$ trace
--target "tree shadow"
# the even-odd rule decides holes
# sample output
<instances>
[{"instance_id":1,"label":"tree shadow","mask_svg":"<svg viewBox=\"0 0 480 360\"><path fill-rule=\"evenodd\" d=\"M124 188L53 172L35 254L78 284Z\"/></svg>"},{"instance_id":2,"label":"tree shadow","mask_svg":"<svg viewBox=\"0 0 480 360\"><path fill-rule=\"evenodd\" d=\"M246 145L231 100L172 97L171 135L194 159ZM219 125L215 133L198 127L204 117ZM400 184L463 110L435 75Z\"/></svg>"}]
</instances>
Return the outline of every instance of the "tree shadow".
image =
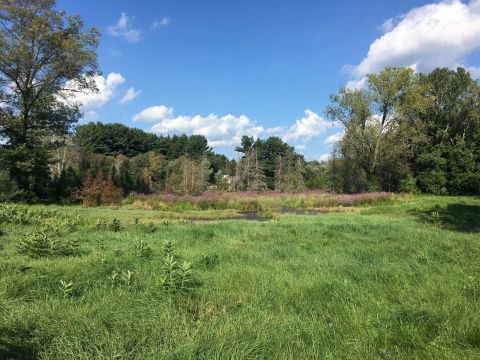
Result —
<instances>
[{"instance_id":1,"label":"tree shadow","mask_svg":"<svg viewBox=\"0 0 480 360\"><path fill-rule=\"evenodd\" d=\"M473 233L480 232L480 205L450 204L444 207L438 205L426 210L419 212L417 211L415 215L417 216L419 220L425 223L429 223L436 226L450 230L462 232Z\"/></svg>"},{"instance_id":2,"label":"tree shadow","mask_svg":"<svg viewBox=\"0 0 480 360\"><path fill-rule=\"evenodd\" d=\"M0 337L0 359L11 360L30 360L37 359L36 351L30 346L14 340L4 337Z\"/></svg>"}]
</instances>

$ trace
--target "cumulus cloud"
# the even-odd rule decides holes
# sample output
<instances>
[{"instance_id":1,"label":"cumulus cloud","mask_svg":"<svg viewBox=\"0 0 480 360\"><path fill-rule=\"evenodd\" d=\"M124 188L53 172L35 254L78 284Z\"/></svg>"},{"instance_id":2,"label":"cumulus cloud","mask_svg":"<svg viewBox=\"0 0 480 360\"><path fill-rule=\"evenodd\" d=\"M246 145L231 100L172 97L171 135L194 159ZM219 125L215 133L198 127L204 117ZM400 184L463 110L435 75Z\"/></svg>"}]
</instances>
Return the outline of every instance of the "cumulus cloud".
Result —
<instances>
[{"instance_id":1,"label":"cumulus cloud","mask_svg":"<svg viewBox=\"0 0 480 360\"><path fill-rule=\"evenodd\" d=\"M95 119L97 116L95 111L107 104L116 94L120 86L125 82L125 78L119 73L112 73L114 72L108 74L106 78L102 75L95 76L93 79L98 90L99 91L75 92L62 94L65 102L76 104L80 107L80 110L83 114L83 118L89 120ZM67 82L66 88L75 90L76 86L74 82Z\"/></svg>"},{"instance_id":2,"label":"cumulus cloud","mask_svg":"<svg viewBox=\"0 0 480 360\"><path fill-rule=\"evenodd\" d=\"M125 104L133 100L140 95L141 91L142 90L136 90L132 87L130 88L129 88L125 94L119 101L120 104Z\"/></svg>"},{"instance_id":3,"label":"cumulus cloud","mask_svg":"<svg viewBox=\"0 0 480 360\"><path fill-rule=\"evenodd\" d=\"M109 33L113 36L125 38L124 39L129 42L137 42L141 40L141 30L133 27L132 24L133 18L128 16L125 12L122 12L120 17L115 25L109 26L108 29Z\"/></svg>"},{"instance_id":4,"label":"cumulus cloud","mask_svg":"<svg viewBox=\"0 0 480 360\"><path fill-rule=\"evenodd\" d=\"M323 154L319 156L317 160L320 162L325 162L330 160L331 156L331 154Z\"/></svg>"},{"instance_id":5,"label":"cumulus cloud","mask_svg":"<svg viewBox=\"0 0 480 360\"><path fill-rule=\"evenodd\" d=\"M161 19L155 19L152 25L152 29L156 30L157 29L168 26L170 23L170 19L167 17L165 17Z\"/></svg>"},{"instance_id":6,"label":"cumulus cloud","mask_svg":"<svg viewBox=\"0 0 480 360\"><path fill-rule=\"evenodd\" d=\"M304 117L296 121L294 125L291 126L283 137L283 141L299 140L297 139L307 140L321 135L330 127L332 127L332 122L327 121L317 114L311 110L307 109Z\"/></svg>"},{"instance_id":7,"label":"cumulus cloud","mask_svg":"<svg viewBox=\"0 0 480 360\"><path fill-rule=\"evenodd\" d=\"M264 127L259 126L245 115L236 116L230 114L222 116L212 113L206 116L198 115L191 116L183 115L176 116L173 109L162 105L157 105L145 109L133 117L133 121L156 121L157 123L151 127L151 131L157 134L169 134L182 133L200 135L205 136L208 140L210 146L214 147L229 146L239 144L243 135L252 136L257 139L260 134L270 134L277 133L283 129L279 127L265 129Z\"/></svg>"},{"instance_id":8,"label":"cumulus cloud","mask_svg":"<svg viewBox=\"0 0 480 360\"><path fill-rule=\"evenodd\" d=\"M265 127L260 125L255 121L244 115L237 116L231 114L223 115L219 115L212 113L208 115L176 115L174 109L163 105L157 105L145 109L132 117L133 121L138 121L157 122L150 128L153 133L166 135L171 134L192 134L205 136L212 147L219 147L230 146L240 144L242 135L250 136L255 138L273 136L283 136L283 140L292 142L299 139L303 144L295 146L299 149L305 149L305 141L312 138L317 137L324 133L327 128L335 127L335 125L322 119L319 115L308 109L305 112L305 117L299 120L292 126L286 130L285 128L280 126L272 127Z\"/></svg>"},{"instance_id":9,"label":"cumulus cloud","mask_svg":"<svg viewBox=\"0 0 480 360\"><path fill-rule=\"evenodd\" d=\"M173 108L170 108L163 105L153 106L145 109L133 117L133 121L161 121L172 118L174 112Z\"/></svg>"},{"instance_id":10,"label":"cumulus cloud","mask_svg":"<svg viewBox=\"0 0 480 360\"><path fill-rule=\"evenodd\" d=\"M324 144L329 145L333 144L339 141L343 138L344 134L344 132L338 132L334 134L330 136L329 136L325 139Z\"/></svg>"},{"instance_id":11,"label":"cumulus cloud","mask_svg":"<svg viewBox=\"0 0 480 360\"><path fill-rule=\"evenodd\" d=\"M412 9L407 14L397 18L388 20L381 26L385 33L371 44L367 55L358 65L350 67L353 80L347 85L352 88L364 86L364 78L366 74L378 72L386 67L399 66L413 67L417 72L428 72L437 67L453 67L464 65L467 56L476 49L480 48L480 0L472 0L468 2L463 2L459 0L450 0L431 4Z\"/></svg>"}]
</instances>

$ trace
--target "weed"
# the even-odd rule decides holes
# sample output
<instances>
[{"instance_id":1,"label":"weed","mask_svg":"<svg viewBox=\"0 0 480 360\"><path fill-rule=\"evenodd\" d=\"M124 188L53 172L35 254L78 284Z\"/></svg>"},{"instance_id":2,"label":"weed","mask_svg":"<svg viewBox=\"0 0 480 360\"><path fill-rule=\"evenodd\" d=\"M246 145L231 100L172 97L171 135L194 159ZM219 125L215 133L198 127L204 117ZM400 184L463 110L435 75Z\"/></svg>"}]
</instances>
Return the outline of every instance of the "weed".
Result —
<instances>
[{"instance_id":1,"label":"weed","mask_svg":"<svg viewBox=\"0 0 480 360\"><path fill-rule=\"evenodd\" d=\"M202 257L202 262L207 269L211 269L215 267L219 264L219 258L217 254L213 254L215 255L206 255Z\"/></svg>"},{"instance_id":2,"label":"weed","mask_svg":"<svg viewBox=\"0 0 480 360\"><path fill-rule=\"evenodd\" d=\"M135 245L135 253L139 258L143 258L144 259L150 256L151 252L151 250L147 244L141 239L142 240L137 241Z\"/></svg>"},{"instance_id":3,"label":"weed","mask_svg":"<svg viewBox=\"0 0 480 360\"><path fill-rule=\"evenodd\" d=\"M114 270L110 276L109 279L110 277L111 286L113 287L117 284L119 273L120 275L120 272L116 270Z\"/></svg>"},{"instance_id":4,"label":"weed","mask_svg":"<svg viewBox=\"0 0 480 360\"><path fill-rule=\"evenodd\" d=\"M101 219L98 219L95 225L96 229L99 230L104 230L108 229L108 224L105 220Z\"/></svg>"},{"instance_id":5,"label":"weed","mask_svg":"<svg viewBox=\"0 0 480 360\"><path fill-rule=\"evenodd\" d=\"M166 291L172 293L186 293L192 290L195 284L195 281L191 263L185 262L180 263L174 252L174 245L172 241L167 240L162 248L163 268L164 273L160 280L160 286Z\"/></svg>"},{"instance_id":6,"label":"weed","mask_svg":"<svg viewBox=\"0 0 480 360\"><path fill-rule=\"evenodd\" d=\"M113 218L111 222L108 227L110 231L117 232L118 232L122 231L123 227L119 219Z\"/></svg>"},{"instance_id":7,"label":"weed","mask_svg":"<svg viewBox=\"0 0 480 360\"><path fill-rule=\"evenodd\" d=\"M125 270L127 271L122 271L121 279L125 285L130 286L130 285L132 281L133 272L129 270Z\"/></svg>"},{"instance_id":8,"label":"weed","mask_svg":"<svg viewBox=\"0 0 480 360\"><path fill-rule=\"evenodd\" d=\"M116 270L112 271L111 275L109 277L112 288L113 287L123 284L127 286L130 286L132 282L133 278L133 272L129 270L123 271L117 268Z\"/></svg>"},{"instance_id":9,"label":"weed","mask_svg":"<svg viewBox=\"0 0 480 360\"><path fill-rule=\"evenodd\" d=\"M21 252L33 258L38 258L48 256L52 254L52 242L47 233L43 231L38 231L40 232L27 233L23 239L19 242L18 247Z\"/></svg>"},{"instance_id":10,"label":"weed","mask_svg":"<svg viewBox=\"0 0 480 360\"><path fill-rule=\"evenodd\" d=\"M50 232L47 227L36 232L27 233L23 239L18 244L19 251L33 258L37 258L51 256L73 256L79 254L79 242L73 239L64 239L54 238L59 233L54 231Z\"/></svg>"},{"instance_id":11,"label":"weed","mask_svg":"<svg viewBox=\"0 0 480 360\"><path fill-rule=\"evenodd\" d=\"M63 297L64 298L68 298L72 297L74 289L74 285L73 281L69 281L67 282L63 280L60 280L60 290L62 291Z\"/></svg>"}]
</instances>

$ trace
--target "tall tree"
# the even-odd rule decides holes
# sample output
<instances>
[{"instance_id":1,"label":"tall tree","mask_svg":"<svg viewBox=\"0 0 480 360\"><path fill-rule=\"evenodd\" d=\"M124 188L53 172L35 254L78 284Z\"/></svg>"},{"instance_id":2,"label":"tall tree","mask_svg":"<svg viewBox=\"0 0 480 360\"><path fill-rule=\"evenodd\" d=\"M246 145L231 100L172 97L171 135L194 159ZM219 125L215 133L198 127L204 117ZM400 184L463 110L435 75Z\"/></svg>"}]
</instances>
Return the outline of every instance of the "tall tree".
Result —
<instances>
[{"instance_id":1,"label":"tall tree","mask_svg":"<svg viewBox=\"0 0 480 360\"><path fill-rule=\"evenodd\" d=\"M47 156L50 149L57 144L49 141L51 135L61 136L67 134L72 124L76 122L80 116L77 104L65 101L65 97L72 91L82 91L96 89L92 75L97 72L96 50L99 40L99 32L95 29L85 29L80 16L66 17L63 11L55 9L55 0L2 0L0 4L0 103L0 135L5 142L0 149L1 160L6 167L14 183L27 195L43 195L49 177Z\"/></svg>"}]
</instances>

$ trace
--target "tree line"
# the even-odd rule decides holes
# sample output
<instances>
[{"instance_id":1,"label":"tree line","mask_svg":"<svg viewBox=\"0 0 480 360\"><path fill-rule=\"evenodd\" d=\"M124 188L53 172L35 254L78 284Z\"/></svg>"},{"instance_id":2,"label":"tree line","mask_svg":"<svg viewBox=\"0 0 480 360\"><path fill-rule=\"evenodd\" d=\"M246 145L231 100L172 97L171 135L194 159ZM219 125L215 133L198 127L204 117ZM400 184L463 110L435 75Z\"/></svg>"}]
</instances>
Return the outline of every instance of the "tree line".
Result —
<instances>
[{"instance_id":1,"label":"tree line","mask_svg":"<svg viewBox=\"0 0 480 360\"><path fill-rule=\"evenodd\" d=\"M379 190L409 192L417 191L436 194L480 194L480 86L463 67L455 70L440 67L427 74L417 74L408 68L388 68L377 74L368 75L366 89L351 90L344 88L332 96L325 113L333 121L340 121L344 127L344 137L335 146L330 164L331 186L334 191L358 192Z\"/></svg>"},{"instance_id":2,"label":"tree line","mask_svg":"<svg viewBox=\"0 0 480 360\"><path fill-rule=\"evenodd\" d=\"M306 188L348 193L369 191L422 192L438 194L480 194L480 84L463 68L455 69L438 68L427 74L417 74L409 68L388 68L376 74L368 75L365 87L360 89L341 88L338 93L332 95L324 114L331 120L344 126L343 138L335 144L330 161L325 162L307 161L291 146L278 137L260 139L244 136L236 149L239 159L230 159L213 151L204 136L196 135L159 136L119 124L92 123L74 127L82 115L72 95L87 91L97 91L92 75L98 74L97 55L100 33L94 28L87 29L79 16L67 16L55 7L55 0L8 0L0 3L0 200L49 201L81 200L90 204L113 202L132 192L150 193L164 191L182 194L200 193L208 189L219 189L227 191L300 191Z\"/></svg>"}]
</instances>

